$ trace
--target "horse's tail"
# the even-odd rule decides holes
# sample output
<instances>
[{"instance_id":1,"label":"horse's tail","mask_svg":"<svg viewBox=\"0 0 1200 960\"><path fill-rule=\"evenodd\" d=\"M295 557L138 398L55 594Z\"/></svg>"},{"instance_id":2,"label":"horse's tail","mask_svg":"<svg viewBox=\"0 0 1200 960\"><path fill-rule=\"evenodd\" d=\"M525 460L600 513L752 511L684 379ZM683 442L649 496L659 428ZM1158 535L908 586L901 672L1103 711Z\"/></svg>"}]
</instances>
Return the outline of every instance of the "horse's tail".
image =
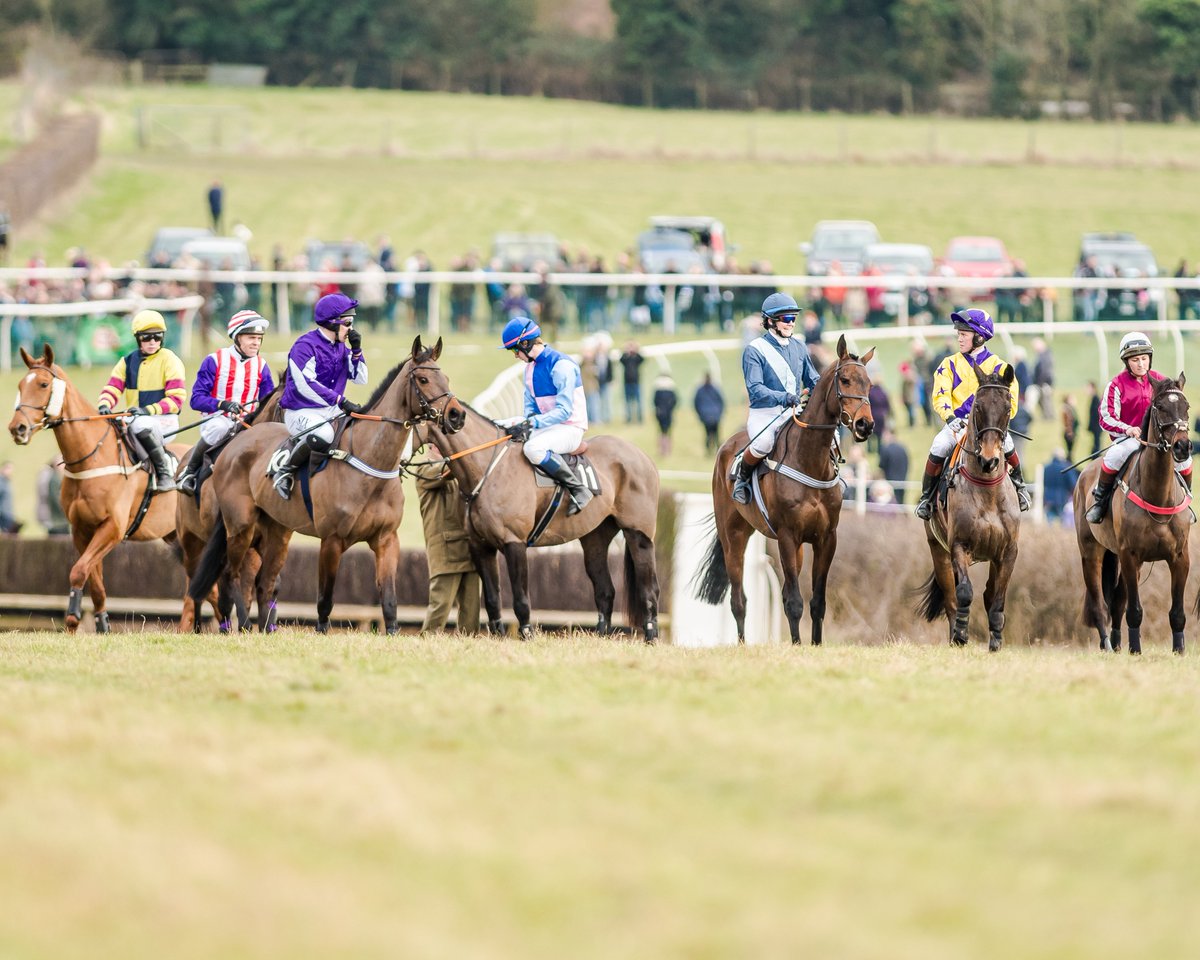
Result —
<instances>
[{"instance_id":1,"label":"horse's tail","mask_svg":"<svg viewBox=\"0 0 1200 960\"><path fill-rule=\"evenodd\" d=\"M930 622L934 621L945 613L945 595L942 587L935 573L931 573L928 579L914 592L921 597L915 608L916 614Z\"/></svg>"},{"instance_id":2,"label":"horse's tail","mask_svg":"<svg viewBox=\"0 0 1200 960\"><path fill-rule=\"evenodd\" d=\"M188 594L191 599L199 603L207 599L213 586L219 578L226 565L227 559L227 534L223 518L218 510L212 534L200 558L195 572L192 577L188 587Z\"/></svg>"},{"instance_id":3,"label":"horse's tail","mask_svg":"<svg viewBox=\"0 0 1200 960\"><path fill-rule=\"evenodd\" d=\"M694 596L703 602L714 605L722 604L731 586L722 543L716 527L715 514L710 517L710 522L713 527L713 535L704 559L690 583Z\"/></svg>"}]
</instances>

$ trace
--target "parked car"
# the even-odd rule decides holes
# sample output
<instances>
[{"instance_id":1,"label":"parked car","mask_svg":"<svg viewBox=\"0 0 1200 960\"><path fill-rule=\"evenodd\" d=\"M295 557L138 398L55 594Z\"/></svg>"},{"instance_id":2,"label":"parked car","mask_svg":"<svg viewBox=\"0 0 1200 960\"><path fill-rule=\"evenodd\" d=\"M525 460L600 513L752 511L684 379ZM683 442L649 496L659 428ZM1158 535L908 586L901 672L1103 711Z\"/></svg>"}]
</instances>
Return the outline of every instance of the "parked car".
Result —
<instances>
[{"instance_id":1,"label":"parked car","mask_svg":"<svg viewBox=\"0 0 1200 960\"><path fill-rule=\"evenodd\" d=\"M984 236L960 236L950 240L945 253L939 260L937 266L939 273L945 276L986 279L1012 275L1013 263L1003 242L996 237ZM973 285L947 288L952 300L968 298L975 300L990 300L994 298L995 288L989 285Z\"/></svg>"},{"instance_id":2,"label":"parked car","mask_svg":"<svg viewBox=\"0 0 1200 960\"><path fill-rule=\"evenodd\" d=\"M499 260L501 270L530 271L542 262L555 269L563 267L559 242L553 233L534 233L502 232L495 234L492 244L491 254L492 260Z\"/></svg>"},{"instance_id":3,"label":"parked car","mask_svg":"<svg viewBox=\"0 0 1200 960\"><path fill-rule=\"evenodd\" d=\"M329 260L340 270L348 257L350 267L354 270L360 270L374 258L369 248L364 242L356 240L324 241L314 239L306 242L305 253L310 270L319 270Z\"/></svg>"},{"instance_id":4,"label":"parked car","mask_svg":"<svg viewBox=\"0 0 1200 960\"><path fill-rule=\"evenodd\" d=\"M1092 259L1099 275L1127 278L1159 276L1159 270L1154 253L1148 245L1137 240L1132 233L1124 232L1084 234L1081 243L1081 260ZM1165 295L1163 290L1113 288L1108 291L1098 313L1099 319L1152 319L1158 316L1158 305Z\"/></svg>"},{"instance_id":5,"label":"parked car","mask_svg":"<svg viewBox=\"0 0 1200 960\"><path fill-rule=\"evenodd\" d=\"M161 227L155 233L145 255L144 265L154 267L169 267L179 256L185 244L191 240L213 236L211 229L200 227Z\"/></svg>"},{"instance_id":6,"label":"parked car","mask_svg":"<svg viewBox=\"0 0 1200 960\"><path fill-rule=\"evenodd\" d=\"M866 249L870 245L882 241L878 229L872 222L863 220L827 220L816 223L810 241L800 244L800 251L806 255L806 273L814 277L828 274L831 262L838 262L842 275L855 276L862 272Z\"/></svg>"},{"instance_id":7,"label":"parked car","mask_svg":"<svg viewBox=\"0 0 1200 960\"><path fill-rule=\"evenodd\" d=\"M189 240L182 246L181 255L193 258L213 270L229 269L238 270L250 270L250 255L245 243L241 240L233 237L218 237L210 236Z\"/></svg>"},{"instance_id":8,"label":"parked car","mask_svg":"<svg viewBox=\"0 0 1200 960\"><path fill-rule=\"evenodd\" d=\"M865 248L863 270L877 268L885 276L932 276L935 268L932 250L924 244L900 243L874 243ZM884 298L884 311L891 316L897 316L905 299L909 300L910 307L929 308L929 291L924 287L910 293L910 288L903 285L892 285L887 287Z\"/></svg>"},{"instance_id":9,"label":"parked car","mask_svg":"<svg viewBox=\"0 0 1200 960\"><path fill-rule=\"evenodd\" d=\"M724 225L713 217L660 215L650 217L651 229L640 234L637 243L639 259L647 273L661 273L670 270L682 273L697 265L706 273L724 271L729 250Z\"/></svg>"}]
</instances>

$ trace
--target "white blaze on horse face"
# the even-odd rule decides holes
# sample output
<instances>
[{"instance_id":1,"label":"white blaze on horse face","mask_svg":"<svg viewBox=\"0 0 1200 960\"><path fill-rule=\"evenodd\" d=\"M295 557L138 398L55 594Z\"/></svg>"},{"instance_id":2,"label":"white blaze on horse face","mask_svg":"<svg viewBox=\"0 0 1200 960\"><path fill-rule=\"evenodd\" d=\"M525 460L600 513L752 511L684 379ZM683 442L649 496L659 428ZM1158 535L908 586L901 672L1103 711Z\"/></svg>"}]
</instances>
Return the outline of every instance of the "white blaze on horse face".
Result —
<instances>
[{"instance_id":1,"label":"white blaze on horse face","mask_svg":"<svg viewBox=\"0 0 1200 960\"><path fill-rule=\"evenodd\" d=\"M14 406L14 410L19 409L21 404L21 398L20 391L18 390L15 397Z\"/></svg>"}]
</instances>

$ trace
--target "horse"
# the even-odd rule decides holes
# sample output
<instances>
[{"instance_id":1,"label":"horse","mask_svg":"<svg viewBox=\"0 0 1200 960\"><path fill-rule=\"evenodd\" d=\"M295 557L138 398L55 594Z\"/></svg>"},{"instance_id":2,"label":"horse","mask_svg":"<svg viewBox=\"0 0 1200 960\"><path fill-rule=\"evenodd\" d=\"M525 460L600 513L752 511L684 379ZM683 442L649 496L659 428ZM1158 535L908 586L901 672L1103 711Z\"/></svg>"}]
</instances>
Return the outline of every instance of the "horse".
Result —
<instances>
[{"instance_id":1,"label":"horse","mask_svg":"<svg viewBox=\"0 0 1200 960\"><path fill-rule=\"evenodd\" d=\"M1088 467L1078 479L1074 493L1075 524L1085 586L1083 622L1097 631L1102 651L1120 651L1120 621L1123 612L1128 629L1129 654L1140 654L1143 611L1139 595L1139 573L1143 563L1164 559L1170 567L1172 601L1169 613L1173 653L1184 654L1186 616L1183 595L1190 568L1188 541L1193 518L1189 510L1191 492L1175 471L1173 460L1183 461L1192 453L1188 434L1189 404L1182 391L1186 381L1182 371L1177 379L1157 381L1150 406L1141 425L1143 444L1132 456L1113 494L1105 521L1091 525L1084 515L1092 503L1091 494L1101 468L1099 460ZM1200 615L1200 595L1194 611ZM1106 631L1111 619L1111 634Z\"/></svg>"},{"instance_id":2,"label":"horse","mask_svg":"<svg viewBox=\"0 0 1200 960\"><path fill-rule=\"evenodd\" d=\"M22 347L19 354L30 372L19 382L16 410L8 427L14 443L25 446L40 429L52 430L66 467L60 498L80 557L70 570L70 589L65 621L67 632L75 633L82 618L83 587L87 584L93 604L97 632L108 633L110 629L103 578L103 558L122 541L176 540L176 492L149 493L149 472L130 461L115 424L120 414L102 415L87 401L55 362L52 347L45 343L42 356L36 360ZM172 444L167 448L178 458L187 450L186 445Z\"/></svg>"},{"instance_id":3,"label":"horse","mask_svg":"<svg viewBox=\"0 0 1200 960\"><path fill-rule=\"evenodd\" d=\"M849 352L844 335L837 342L837 361L820 377L802 414L793 412L777 437L774 450L778 460L767 459L758 484L766 514L756 504L742 505L732 499L731 465L752 439L744 429L733 435L718 450L712 478L715 532L692 585L697 598L713 605L720 604L728 593L740 643L745 643L746 598L743 583L746 544L755 529L778 542L783 574L782 598L793 645L801 643L799 627L805 605L799 587L804 542L812 545L811 644L821 645L826 607L826 583L837 547L837 530L843 498L843 486L838 472L839 456L832 442L840 425L850 429L855 440L862 443L873 433L874 423L869 404L870 380L865 367L875 353L873 348L860 358Z\"/></svg>"},{"instance_id":4,"label":"horse","mask_svg":"<svg viewBox=\"0 0 1200 960\"><path fill-rule=\"evenodd\" d=\"M249 618L244 599L250 585L242 583L244 558L257 536L264 559L257 575L260 629L268 623L266 592L273 587L286 558L286 544L293 531L320 538L317 614L317 631L329 631L335 583L341 556L352 543L367 542L375 555L377 585L387 634L398 632L396 579L399 551L397 532L405 502L397 468L414 423L433 422L447 437L460 429L466 417L462 406L450 391L444 373L436 363L442 351L442 339L429 349L416 337L410 355L387 374L359 414L353 414L335 440L327 467L309 478L313 516L306 510L300 477L292 497L285 501L275 491L267 467L289 434L286 425L264 421L235 437L217 460L211 480L220 519L188 591L194 600L206 593L227 566L232 578L240 628L246 628Z\"/></svg>"},{"instance_id":5,"label":"horse","mask_svg":"<svg viewBox=\"0 0 1200 960\"><path fill-rule=\"evenodd\" d=\"M604 635L611 631L615 589L608 565L609 546L618 531L624 533L625 609L630 625L639 625L645 643L654 644L658 637L658 583L654 550L659 494L659 471L649 456L626 440L611 436L589 437L584 445L590 467L599 481L599 491L582 511L570 517L564 509L555 513L536 538L533 531L545 520L552 500L562 495L554 486L538 486L534 467L521 455L507 456L512 448L503 428L468 405L464 429L438 443L467 503L466 524L472 556L481 577L489 633L502 634L499 553L504 553L519 637L527 640L531 635L527 548L581 541L585 570L592 584L598 617L596 631Z\"/></svg>"},{"instance_id":6,"label":"horse","mask_svg":"<svg viewBox=\"0 0 1200 960\"><path fill-rule=\"evenodd\" d=\"M924 524L934 570L919 590L923 595L917 611L930 623L944 612L949 624L951 643L960 646L967 644L970 607L974 595L968 567L973 563L987 561L991 565L983 599L990 629L989 650L996 653L1002 646L1007 587L1018 555L1019 507L1015 486L1011 483L1003 448L1009 425L1014 368L1008 364L987 375L972 362L979 384L959 447L962 457L952 476L944 507L935 493L933 516Z\"/></svg>"}]
</instances>

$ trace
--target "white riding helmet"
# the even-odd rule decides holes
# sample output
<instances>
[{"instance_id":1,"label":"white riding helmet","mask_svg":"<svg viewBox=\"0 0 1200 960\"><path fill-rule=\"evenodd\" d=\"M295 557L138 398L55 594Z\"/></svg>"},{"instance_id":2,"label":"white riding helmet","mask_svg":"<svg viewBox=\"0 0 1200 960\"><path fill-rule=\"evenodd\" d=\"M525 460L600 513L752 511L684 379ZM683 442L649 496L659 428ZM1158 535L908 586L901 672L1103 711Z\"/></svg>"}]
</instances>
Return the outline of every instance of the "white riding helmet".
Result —
<instances>
[{"instance_id":1,"label":"white riding helmet","mask_svg":"<svg viewBox=\"0 0 1200 960\"><path fill-rule=\"evenodd\" d=\"M1119 353L1120 357L1123 361L1141 355L1153 356L1153 347L1149 338L1146 334L1134 331L1125 335L1120 342Z\"/></svg>"}]
</instances>

